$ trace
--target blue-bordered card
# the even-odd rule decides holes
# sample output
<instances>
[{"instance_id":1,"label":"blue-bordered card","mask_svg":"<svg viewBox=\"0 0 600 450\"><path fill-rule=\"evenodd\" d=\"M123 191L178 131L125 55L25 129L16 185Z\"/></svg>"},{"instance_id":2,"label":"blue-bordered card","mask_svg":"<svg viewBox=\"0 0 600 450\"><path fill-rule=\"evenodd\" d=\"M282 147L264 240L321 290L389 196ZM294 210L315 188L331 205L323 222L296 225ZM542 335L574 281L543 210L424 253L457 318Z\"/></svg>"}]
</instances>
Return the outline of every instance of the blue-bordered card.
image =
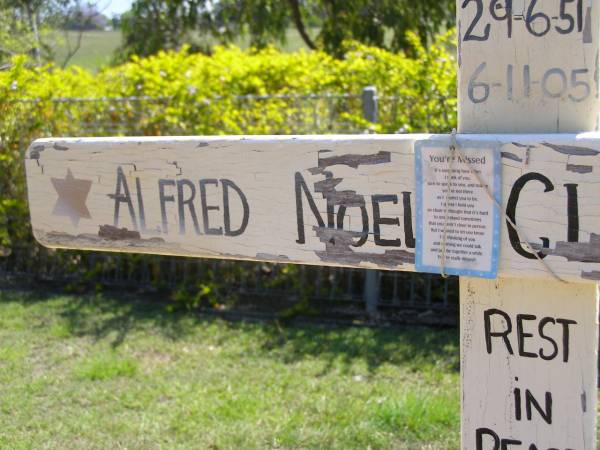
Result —
<instances>
[{"instance_id":1,"label":"blue-bordered card","mask_svg":"<svg viewBox=\"0 0 600 450\"><path fill-rule=\"evenodd\" d=\"M500 242L501 166L499 146L492 142L458 140L454 151L449 138L447 142L439 140L420 141L415 144L416 212L416 270L420 272L487 278L497 278Z\"/></svg>"}]
</instances>

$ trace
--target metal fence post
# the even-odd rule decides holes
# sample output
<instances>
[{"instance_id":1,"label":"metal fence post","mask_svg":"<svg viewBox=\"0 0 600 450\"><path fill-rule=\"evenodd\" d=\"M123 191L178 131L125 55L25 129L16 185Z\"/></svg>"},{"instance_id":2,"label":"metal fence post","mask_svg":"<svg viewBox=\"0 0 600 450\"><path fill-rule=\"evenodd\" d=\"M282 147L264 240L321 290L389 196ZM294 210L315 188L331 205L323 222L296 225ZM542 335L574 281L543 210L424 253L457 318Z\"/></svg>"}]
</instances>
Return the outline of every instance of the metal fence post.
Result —
<instances>
[{"instance_id":1,"label":"metal fence post","mask_svg":"<svg viewBox=\"0 0 600 450\"><path fill-rule=\"evenodd\" d=\"M380 278L378 270L366 270L363 297L367 314L372 315L376 313L379 301L380 293ZM368 86L363 89L361 97L362 101L363 118L372 123L378 123L378 105L377 88L373 86Z\"/></svg>"},{"instance_id":2,"label":"metal fence post","mask_svg":"<svg viewBox=\"0 0 600 450\"><path fill-rule=\"evenodd\" d=\"M378 105L377 88L373 86L369 86L364 88L361 96L362 100L363 117L368 121L374 123L378 123Z\"/></svg>"},{"instance_id":3,"label":"metal fence post","mask_svg":"<svg viewBox=\"0 0 600 450\"><path fill-rule=\"evenodd\" d=\"M377 313L378 306L380 294L380 272L376 270L365 270L365 280L363 296L365 304L366 311L368 315L373 315Z\"/></svg>"}]
</instances>

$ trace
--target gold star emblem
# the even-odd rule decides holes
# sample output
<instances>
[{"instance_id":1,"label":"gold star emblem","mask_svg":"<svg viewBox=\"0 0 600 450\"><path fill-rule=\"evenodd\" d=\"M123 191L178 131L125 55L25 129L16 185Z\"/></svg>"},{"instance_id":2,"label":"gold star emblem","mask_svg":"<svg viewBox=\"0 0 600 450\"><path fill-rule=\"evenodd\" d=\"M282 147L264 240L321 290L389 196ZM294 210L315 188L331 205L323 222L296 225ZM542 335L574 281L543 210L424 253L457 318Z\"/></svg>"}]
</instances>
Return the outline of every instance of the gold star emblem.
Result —
<instances>
[{"instance_id":1,"label":"gold star emblem","mask_svg":"<svg viewBox=\"0 0 600 450\"><path fill-rule=\"evenodd\" d=\"M70 169L68 169L65 179L51 178L51 181L58 195L58 198L53 210L52 215L69 217L73 225L77 227L81 218L91 219L91 215L85 204L93 181L85 180L75 179Z\"/></svg>"}]
</instances>

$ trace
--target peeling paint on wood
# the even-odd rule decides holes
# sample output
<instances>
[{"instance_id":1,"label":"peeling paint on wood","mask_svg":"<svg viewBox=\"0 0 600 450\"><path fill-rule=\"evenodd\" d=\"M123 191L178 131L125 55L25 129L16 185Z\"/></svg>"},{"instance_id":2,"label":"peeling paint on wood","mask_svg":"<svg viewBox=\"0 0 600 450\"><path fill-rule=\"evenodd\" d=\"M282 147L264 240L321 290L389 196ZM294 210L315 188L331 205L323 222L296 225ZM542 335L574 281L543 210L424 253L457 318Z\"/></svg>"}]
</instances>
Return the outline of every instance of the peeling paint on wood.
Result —
<instances>
[{"instance_id":1,"label":"peeling paint on wood","mask_svg":"<svg viewBox=\"0 0 600 450\"><path fill-rule=\"evenodd\" d=\"M355 245L356 241L363 237L362 233L335 229L315 227L315 231L320 240L325 246L325 251L320 251L316 253L324 263L329 263L346 264L350 266L360 266L366 264L371 264L381 268L392 269L397 269L407 264L414 265L415 257L414 253L406 250L386 250L380 253L362 252L356 250Z\"/></svg>"},{"instance_id":2,"label":"peeling paint on wood","mask_svg":"<svg viewBox=\"0 0 600 450\"><path fill-rule=\"evenodd\" d=\"M541 144L546 147L550 148L562 154L573 156L595 156L600 154L600 151L595 149L590 148L571 145L558 145L545 142Z\"/></svg>"},{"instance_id":3,"label":"peeling paint on wood","mask_svg":"<svg viewBox=\"0 0 600 450\"><path fill-rule=\"evenodd\" d=\"M478 133L559 133L597 130L600 110L598 103L598 31L600 27L596 2L592 0L563 1L515 0L510 2L485 0L457 0L459 31L459 58L458 121L461 132Z\"/></svg>"},{"instance_id":4,"label":"peeling paint on wood","mask_svg":"<svg viewBox=\"0 0 600 450\"><path fill-rule=\"evenodd\" d=\"M572 242L556 242L556 249L542 249L541 252L545 254L550 254L563 257L572 262L593 263L600 263L600 235L592 233L590 237L590 241L586 243Z\"/></svg>"},{"instance_id":5,"label":"peeling paint on wood","mask_svg":"<svg viewBox=\"0 0 600 450\"><path fill-rule=\"evenodd\" d=\"M32 146L29 153L31 159L35 159L35 160L39 159L41 152L43 152L45 150L45 146L41 145L35 145L37 146Z\"/></svg>"},{"instance_id":6,"label":"peeling paint on wood","mask_svg":"<svg viewBox=\"0 0 600 450\"><path fill-rule=\"evenodd\" d=\"M582 274L582 278L587 280L600 281L600 271L592 271L590 272L583 272Z\"/></svg>"},{"instance_id":7,"label":"peeling paint on wood","mask_svg":"<svg viewBox=\"0 0 600 450\"><path fill-rule=\"evenodd\" d=\"M36 140L26 161L32 222L41 243L55 247L86 248L153 253L156 238L161 238L160 251L166 253L210 257L235 255L252 260L262 253L274 261L414 271L414 143L421 139L435 139L450 145L449 135L342 136L58 139ZM599 170L583 171L568 170L569 164L594 168L600 167L600 134L589 133L578 135L518 135L458 135L459 143L499 141L503 157L503 199L505 211L514 210L515 219L535 247L547 255L545 260L560 276L572 280L589 280L581 274L600 270L600 249L595 240L600 231ZM530 277L549 277L544 267L512 239L504 223L500 264L500 274ZM139 233L140 241L108 239L97 242L100 225ZM36 148L69 147L68 151L35 153ZM201 152L194 151L201 142L206 144ZM526 161L529 152L529 164L525 166L513 162ZM58 240L53 232L65 233Z\"/></svg>"},{"instance_id":8,"label":"peeling paint on wood","mask_svg":"<svg viewBox=\"0 0 600 450\"><path fill-rule=\"evenodd\" d=\"M503 208L514 218L526 237L551 269L570 283L563 283L551 278L539 280L529 278L532 269L541 263L525 249L513 229L508 240L503 230L499 279L460 278L461 332L462 450L536 449L596 450L598 326L598 289L596 283L600 278L597 240L600 226L600 180L598 176L600 147L591 140L577 139L569 142L557 134L551 137L545 133L580 133L598 130L600 113L599 88L600 8L597 0L519 0L505 1L457 0L460 57L458 118L459 133L539 133L537 138L515 136L512 146L503 145ZM516 252L533 266L513 257ZM572 266L578 272L567 275Z\"/></svg>"},{"instance_id":9,"label":"peeling paint on wood","mask_svg":"<svg viewBox=\"0 0 600 450\"><path fill-rule=\"evenodd\" d=\"M99 228L98 236L105 239L118 241L119 240L140 240L141 238L139 231L131 231L126 228L120 228L120 229L110 225L101 225Z\"/></svg>"},{"instance_id":10,"label":"peeling paint on wood","mask_svg":"<svg viewBox=\"0 0 600 450\"><path fill-rule=\"evenodd\" d=\"M51 232L47 233L38 229L34 231L37 239L46 241L48 246L59 248L67 248L69 242L78 241L85 249L103 251L117 251L122 252L126 251L143 253L172 254L165 250L171 249L172 245L165 245L164 239L157 237L142 239L135 237L128 239L123 238L119 240L119 250L115 250L115 239L92 234L82 234L74 235L62 232ZM192 256L191 254L185 253L183 249L179 248L177 253L183 256ZM152 250L146 250L151 246Z\"/></svg>"},{"instance_id":11,"label":"peeling paint on wood","mask_svg":"<svg viewBox=\"0 0 600 450\"><path fill-rule=\"evenodd\" d=\"M282 255L276 255L264 253L260 253L256 255L256 259L270 262L271 261L277 262L277 261L281 262L289 260L288 256Z\"/></svg>"},{"instance_id":12,"label":"peeling paint on wood","mask_svg":"<svg viewBox=\"0 0 600 450\"><path fill-rule=\"evenodd\" d=\"M362 165L370 165L383 164L391 162L391 152L381 152L371 155L355 155L351 154L338 156L334 156L329 158L319 158L319 168L325 168L337 165L345 165L356 169Z\"/></svg>"},{"instance_id":13,"label":"peeling paint on wood","mask_svg":"<svg viewBox=\"0 0 600 450\"><path fill-rule=\"evenodd\" d=\"M567 171L568 171L581 174L585 174L593 172L593 166L584 165L568 164L567 165Z\"/></svg>"},{"instance_id":14,"label":"peeling paint on wood","mask_svg":"<svg viewBox=\"0 0 600 450\"><path fill-rule=\"evenodd\" d=\"M507 159L512 160L518 162L523 162L522 158L513 153L504 151L506 152L501 152L501 157Z\"/></svg>"},{"instance_id":15,"label":"peeling paint on wood","mask_svg":"<svg viewBox=\"0 0 600 450\"><path fill-rule=\"evenodd\" d=\"M541 280L502 279L491 282L479 279L461 279L461 371L463 378L463 449L494 449L492 431L500 439L520 441L523 445L510 445L505 448L542 449L595 449L596 391L598 321L593 312L597 289L593 284L563 284ZM477 448L477 435L486 445ZM539 409L532 405L532 399L539 405Z\"/></svg>"}]
</instances>

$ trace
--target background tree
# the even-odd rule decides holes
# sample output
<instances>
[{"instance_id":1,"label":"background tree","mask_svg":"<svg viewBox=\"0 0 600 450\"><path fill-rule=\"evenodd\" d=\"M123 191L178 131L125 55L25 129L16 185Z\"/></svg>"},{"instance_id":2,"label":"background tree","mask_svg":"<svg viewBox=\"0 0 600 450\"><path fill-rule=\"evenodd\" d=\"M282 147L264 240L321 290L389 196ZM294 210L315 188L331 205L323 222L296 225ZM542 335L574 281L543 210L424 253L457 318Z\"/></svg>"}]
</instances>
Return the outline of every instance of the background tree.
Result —
<instances>
[{"instance_id":1,"label":"background tree","mask_svg":"<svg viewBox=\"0 0 600 450\"><path fill-rule=\"evenodd\" d=\"M177 48L184 43L193 43L194 35L210 35L220 42L225 43L233 41L241 35L249 35L251 45L259 48L271 43L285 41L287 28L294 27L308 48L323 50L338 57L344 53L343 44L345 40L356 40L363 43L393 50L404 50L410 48L406 39L407 31L416 32L425 46L435 33L454 24L455 0L213 0L136 0L131 11L123 18L122 27L124 34L123 55L137 54L141 56L152 54L162 49Z\"/></svg>"},{"instance_id":2,"label":"background tree","mask_svg":"<svg viewBox=\"0 0 600 450\"><path fill-rule=\"evenodd\" d=\"M65 9L63 29L71 31L79 31L104 30L109 24L109 19L99 10L97 5L92 3L82 3L76 0L70 7Z\"/></svg>"},{"instance_id":3,"label":"background tree","mask_svg":"<svg viewBox=\"0 0 600 450\"><path fill-rule=\"evenodd\" d=\"M7 6L7 2L0 1L0 67L4 67L7 60L15 54L26 53L30 52L35 47L33 35L30 28L22 18L20 11Z\"/></svg>"},{"instance_id":4,"label":"background tree","mask_svg":"<svg viewBox=\"0 0 600 450\"><path fill-rule=\"evenodd\" d=\"M46 61L55 60L54 45L61 37L65 40L67 49L64 61L60 62L63 68L78 50L81 44L81 36L84 30L101 27L105 24L105 19L93 3L83 3L79 0L0 0L0 65L13 55L25 53L30 54L38 66ZM66 30L73 29L78 30L74 44Z\"/></svg>"},{"instance_id":5,"label":"background tree","mask_svg":"<svg viewBox=\"0 0 600 450\"><path fill-rule=\"evenodd\" d=\"M377 1L365 0L321 0L313 2L312 8L317 17L323 17L320 33L317 38L321 45L328 53L337 54L342 47L344 41L350 39L359 41L363 43L393 50L404 50L410 47L406 37L408 31L414 31L420 38L422 43L426 46L432 37L443 28L452 26L454 22L455 10L455 0L381 0ZM299 0L288 0L293 3Z\"/></svg>"},{"instance_id":6,"label":"background tree","mask_svg":"<svg viewBox=\"0 0 600 450\"><path fill-rule=\"evenodd\" d=\"M191 43L190 32L203 28L201 19L206 16L208 0L135 0L130 11L121 16L120 25L123 35L123 43L118 52L117 60L123 60L132 55L147 56L162 50L179 48L183 43Z\"/></svg>"},{"instance_id":7,"label":"background tree","mask_svg":"<svg viewBox=\"0 0 600 450\"><path fill-rule=\"evenodd\" d=\"M77 54L81 47L84 32L92 30L104 30L108 25L109 21L107 17L102 14L95 3L83 3L79 0L63 0L61 12L58 16L59 18L54 25L63 31L63 38L65 45L65 54L60 64L62 68L65 68L73 57Z\"/></svg>"},{"instance_id":8,"label":"background tree","mask_svg":"<svg viewBox=\"0 0 600 450\"><path fill-rule=\"evenodd\" d=\"M286 0L219 0L212 9L204 14L204 23L216 38L222 42L229 42L241 35L248 35L252 46L260 48L275 41L283 42L285 40L286 32L290 25L290 10Z\"/></svg>"},{"instance_id":9,"label":"background tree","mask_svg":"<svg viewBox=\"0 0 600 450\"><path fill-rule=\"evenodd\" d=\"M47 49L42 38L43 31L42 28L42 17L47 14L45 10L47 7L42 0L0 0L0 5L2 12L3 27L11 38L10 40L5 42L4 52L8 54L26 52L31 54L34 58L39 66L42 60L42 52ZM13 48L14 44L27 46L30 48Z\"/></svg>"}]
</instances>

